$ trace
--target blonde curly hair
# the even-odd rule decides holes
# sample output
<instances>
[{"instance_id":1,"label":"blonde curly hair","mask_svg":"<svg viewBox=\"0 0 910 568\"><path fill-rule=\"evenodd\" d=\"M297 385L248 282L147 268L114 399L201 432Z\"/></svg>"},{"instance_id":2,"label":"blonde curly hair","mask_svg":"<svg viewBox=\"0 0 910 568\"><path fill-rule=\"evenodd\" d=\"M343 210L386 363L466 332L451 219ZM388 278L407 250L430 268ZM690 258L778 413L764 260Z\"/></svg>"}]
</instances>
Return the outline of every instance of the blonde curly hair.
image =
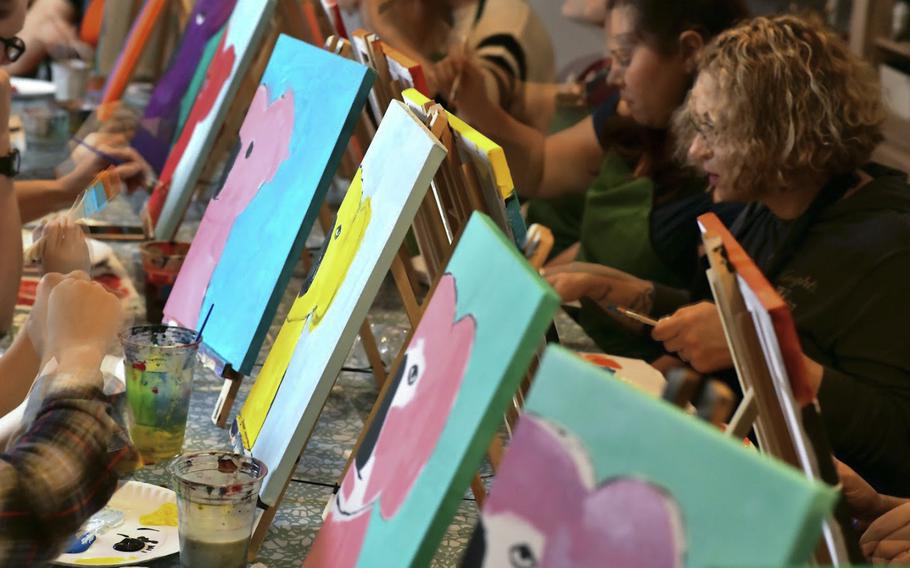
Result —
<instances>
[{"instance_id":1,"label":"blonde curly hair","mask_svg":"<svg viewBox=\"0 0 910 568\"><path fill-rule=\"evenodd\" d=\"M882 140L881 127L885 115L877 75L872 67L853 54L845 43L816 18L784 15L752 19L719 35L701 54L698 71L708 74L717 85L722 115L715 118L714 139L731 149L738 167L735 185L761 192L770 186L787 187L809 176L831 176L849 172L866 162L877 144ZM697 130L687 103L674 118L679 156L684 158Z\"/></svg>"}]
</instances>

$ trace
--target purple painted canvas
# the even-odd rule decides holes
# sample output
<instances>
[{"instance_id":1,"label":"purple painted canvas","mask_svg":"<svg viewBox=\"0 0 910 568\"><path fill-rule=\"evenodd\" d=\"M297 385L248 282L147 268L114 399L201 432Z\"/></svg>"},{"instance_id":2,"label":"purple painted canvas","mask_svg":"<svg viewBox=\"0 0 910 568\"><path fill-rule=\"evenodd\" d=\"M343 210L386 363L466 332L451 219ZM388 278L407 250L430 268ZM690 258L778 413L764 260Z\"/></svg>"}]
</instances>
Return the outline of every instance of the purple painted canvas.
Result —
<instances>
[{"instance_id":1,"label":"purple painted canvas","mask_svg":"<svg viewBox=\"0 0 910 568\"><path fill-rule=\"evenodd\" d=\"M153 92L133 142L136 149L157 172L161 171L168 156L179 120L181 101L190 85L199 65L208 65L203 61L207 43L224 27L236 4L236 0L198 0L190 16L179 47L171 60L169 68L161 78Z\"/></svg>"}]
</instances>

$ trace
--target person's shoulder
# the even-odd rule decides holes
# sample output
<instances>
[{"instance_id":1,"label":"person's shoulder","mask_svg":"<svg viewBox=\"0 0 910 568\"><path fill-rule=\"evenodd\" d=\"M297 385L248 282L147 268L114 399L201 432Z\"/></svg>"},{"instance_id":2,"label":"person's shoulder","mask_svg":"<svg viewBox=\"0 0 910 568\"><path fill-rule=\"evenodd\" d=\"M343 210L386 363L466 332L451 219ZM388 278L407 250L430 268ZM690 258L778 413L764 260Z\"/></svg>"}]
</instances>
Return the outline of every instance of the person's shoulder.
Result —
<instances>
[{"instance_id":1,"label":"person's shoulder","mask_svg":"<svg viewBox=\"0 0 910 568\"><path fill-rule=\"evenodd\" d=\"M861 168L860 173L865 175L866 182L831 207L829 213L823 216L833 220L861 224L871 224L886 221L893 226L893 230L910 230L910 187L906 173L873 162Z\"/></svg>"},{"instance_id":2,"label":"person's shoulder","mask_svg":"<svg viewBox=\"0 0 910 568\"><path fill-rule=\"evenodd\" d=\"M844 250L856 250L859 254L886 255L910 250L910 186L905 173L876 164L868 164L860 171L868 176L868 182L830 207L821 217L818 229L833 239L833 245Z\"/></svg>"}]
</instances>

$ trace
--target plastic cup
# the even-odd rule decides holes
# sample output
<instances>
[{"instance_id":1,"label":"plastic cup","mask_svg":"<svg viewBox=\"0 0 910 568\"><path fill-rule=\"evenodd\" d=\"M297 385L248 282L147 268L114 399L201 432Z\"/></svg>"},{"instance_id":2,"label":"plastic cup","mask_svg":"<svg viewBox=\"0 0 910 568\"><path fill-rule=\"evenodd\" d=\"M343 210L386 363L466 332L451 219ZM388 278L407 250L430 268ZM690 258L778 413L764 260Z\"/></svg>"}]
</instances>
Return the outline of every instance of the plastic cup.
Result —
<instances>
[{"instance_id":1,"label":"plastic cup","mask_svg":"<svg viewBox=\"0 0 910 568\"><path fill-rule=\"evenodd\" d=\"M172 461L168 469L172 476L177 497L180 550L180 566L187 568L241 568L247 566L247 554L261 483L267 472L267 466L257 459L241 455L221 452L197 452L183 455Z\"/></svg>"},{"instance_id":2,"label":"plastic cup","mask_svg":"<svg viewBox=\"0 0 910 568\"><path fill-rule=\"evenodd\" d=\"M143 267L145 275L146 319L150 322L157 323L162 321L163 315L163 308L172 289L189 248L189 243L160 241L152 241L140 246Z\"/></svg>"},{"instance_id":3,"label":"plastic cup","mask_svg":"<svg viewBox=\"0 0 910 568\"><path fill-rule=\"evenodd\" d=\"M51 62L51 70L56 90L55 96L57 101L64 102L81 100L85 95L91 70L90 63L77 59L55 61Z\"/></svg>"},{"instance_id":4,"label":"plastic cup","mask_svg":"<svg viewBox=\"0 0 910 568\"><path fill-rule=\"evenodd\" d=\"M190 401L194 368L199 341L194 330L173 326L150 325L133 327L119 334L123 346L129 428L132 441L145 465L172 458L181 453Z\"/></svg>"}]
</instances>

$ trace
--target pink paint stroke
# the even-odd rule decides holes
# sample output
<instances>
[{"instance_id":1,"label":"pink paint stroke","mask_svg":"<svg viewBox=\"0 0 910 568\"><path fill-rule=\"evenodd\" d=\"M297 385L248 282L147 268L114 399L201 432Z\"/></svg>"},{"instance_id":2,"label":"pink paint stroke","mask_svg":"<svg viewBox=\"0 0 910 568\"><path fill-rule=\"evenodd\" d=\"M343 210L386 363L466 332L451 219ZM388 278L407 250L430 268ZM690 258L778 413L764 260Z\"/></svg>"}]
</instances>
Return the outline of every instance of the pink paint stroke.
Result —
<instances>
[{"instance_id":1,"label":"pink paint stroke","mask_svg":"<svg viewBox=\"0 0 910 568\"><path fill-rule=\"evenodd\" d=\"M208 206L165 308L166 316L189 328L196 327L207 288L213 272L219 261L235 221L240 216L263 185L271 181L280 167L289 157L289 148L294 125L294 93L288 90L272 103L268 104L269 94L265 85L259 86L240 131L241 148L221 191ZM247 259L253 267L256 259Z\"/></svg>"}]
</instances>

